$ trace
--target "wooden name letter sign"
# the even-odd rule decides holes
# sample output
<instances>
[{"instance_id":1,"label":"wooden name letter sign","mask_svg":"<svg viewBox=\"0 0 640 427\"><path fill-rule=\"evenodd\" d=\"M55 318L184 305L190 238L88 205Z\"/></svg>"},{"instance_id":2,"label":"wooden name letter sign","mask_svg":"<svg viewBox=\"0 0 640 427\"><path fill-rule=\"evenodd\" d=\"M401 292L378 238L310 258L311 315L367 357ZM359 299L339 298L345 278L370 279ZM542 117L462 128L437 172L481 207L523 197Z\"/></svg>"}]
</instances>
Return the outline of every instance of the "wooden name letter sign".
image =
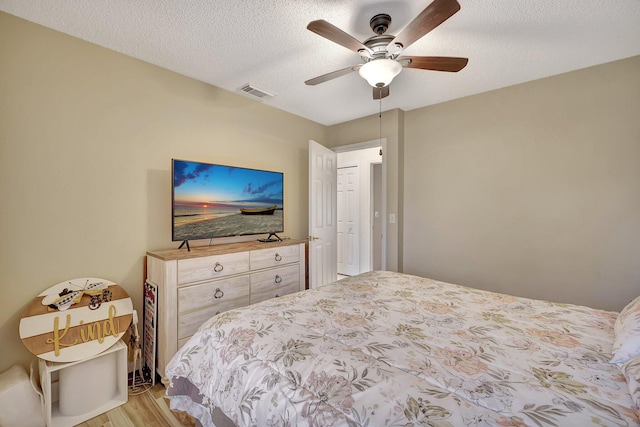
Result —
<instances>
[{"instance_id":1,"label":"wooden name letter sign","mask_svg":"<svg viewBox=\"0 0 640 427\"><path fill-rule=\"evenodd\" d=\"M42 359L57 362L71 362L85 359L101 353L117 342L127 330L133 318L133 304L126 291L116 284L105 279L93 278L79 278L60 283L48 289L36 297L25 311L20 322L20 336L24 344L33 354Z\"/></svg>"}]
</instances>

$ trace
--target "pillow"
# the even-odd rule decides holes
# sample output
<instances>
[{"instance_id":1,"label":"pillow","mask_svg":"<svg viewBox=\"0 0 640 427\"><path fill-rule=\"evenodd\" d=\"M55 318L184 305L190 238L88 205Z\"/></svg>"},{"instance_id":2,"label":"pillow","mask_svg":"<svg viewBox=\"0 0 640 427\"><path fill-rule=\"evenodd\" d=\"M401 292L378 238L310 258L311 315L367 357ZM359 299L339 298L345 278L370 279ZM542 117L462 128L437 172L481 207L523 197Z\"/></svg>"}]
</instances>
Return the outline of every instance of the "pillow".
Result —
<instances>
[{"instance_id":1,"label":"pillow","mask_svg":"<svg viewBox=\"0 0 640 427\"><path fill-rule=\"evenodd\" d=\"M640 355L640 297L638 297L622 309L616 321L614 327L614 340L611 363L620 364L627 362L636 356Z\"/></svg>"},{"instance_id":2,"label":"pillow","mask_svg":"<svg viewBox=\"0 0 640 427\"><path fill-rule=\"evenodd\" d=\"M628 362L622 366L622 371L628 384L632 399L636 407L640 407L640 356L639 356L632 359Z\"/></svg>"}]
</instances>

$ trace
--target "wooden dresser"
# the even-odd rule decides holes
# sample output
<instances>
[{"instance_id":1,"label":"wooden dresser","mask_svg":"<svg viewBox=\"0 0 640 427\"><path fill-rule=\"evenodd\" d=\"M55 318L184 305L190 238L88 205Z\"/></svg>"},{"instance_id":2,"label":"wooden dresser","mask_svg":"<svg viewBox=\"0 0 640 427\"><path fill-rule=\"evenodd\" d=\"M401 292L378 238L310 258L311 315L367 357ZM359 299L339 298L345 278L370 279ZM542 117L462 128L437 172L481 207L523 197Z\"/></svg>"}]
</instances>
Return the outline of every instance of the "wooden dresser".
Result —
<instances>
[{"instance_id":1,"label":"wooden dresser","mask_svg":"<svg viewBox=\"0 0 640 427\"><path fill-rule=\"evenodd\" d=\"M285 240L281 242L244 242L191 248L190 252L185 249L147 252L147 281L158 287L157 349L157 371L165 382L164 372L167 363L177 351L195 332L199 326L211 317L222 312L299 291L305 290L305 242L298 240Z\"/></svg>"}]
</instances>

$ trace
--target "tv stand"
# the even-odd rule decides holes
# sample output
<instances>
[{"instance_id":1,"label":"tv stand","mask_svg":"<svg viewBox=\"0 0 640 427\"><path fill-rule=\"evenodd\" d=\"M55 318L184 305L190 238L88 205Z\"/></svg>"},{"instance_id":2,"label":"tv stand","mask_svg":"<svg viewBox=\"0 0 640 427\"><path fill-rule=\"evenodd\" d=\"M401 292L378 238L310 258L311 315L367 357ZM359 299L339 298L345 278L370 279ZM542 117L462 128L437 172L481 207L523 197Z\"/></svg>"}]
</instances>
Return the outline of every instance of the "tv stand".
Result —
<instances>
[{"instance_id":1,"label":"tv stand","mask_svg":"<svg viewBox=\"0 0 640 427\"><path fill-rule=\"evenodd\" d=\"M268 237L264 239L258 239L259 242L280 242L283 240L274 232L270 233L269 233Z\"/></svg>"},{"instance_id":2,"label":"tv stand","mask_svg":"<svg viewBox=\"0 0 640 427\"><path fill-rule=\"evenodd\" d=\"M183 240L178 249L182 249L182 247L186 245L188 252L190 252L190 248L189 241L187 240Z\"/></svg>"},{"instance_id":3,"label":"tv stand","mask_svg":"<svg viewBox=\"0 0 640 427\"><path fill-rule=\"evenodd\" d=\"M175 249L147 253L146 281L157 286L157 312L162 314L157 316L156 331L156 369L164 384L168 385L165 369L166 365L176 352L197 330L202 323L216 314L262 301L304 290L306 279L305 241L292 239L266 244L257 242L254 235L253 241L220 244L208 246L195 246L191 252Z\"/></svg>"}]
</instances>

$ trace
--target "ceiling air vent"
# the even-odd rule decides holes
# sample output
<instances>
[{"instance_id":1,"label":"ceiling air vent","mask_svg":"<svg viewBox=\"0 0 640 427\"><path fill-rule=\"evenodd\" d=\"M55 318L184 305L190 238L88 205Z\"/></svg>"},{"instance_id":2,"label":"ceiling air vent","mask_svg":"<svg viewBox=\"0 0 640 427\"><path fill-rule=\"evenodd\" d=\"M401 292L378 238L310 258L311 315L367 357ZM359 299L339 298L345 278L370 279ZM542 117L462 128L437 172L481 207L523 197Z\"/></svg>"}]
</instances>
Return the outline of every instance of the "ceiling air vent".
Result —
<instances>
[{"instance_id":1,"label":"ceiling air vent","mask_svg":"<svg viewBox=\"0 0 640 427\"><path fill-rule=\"evenodd\" d=\"M255 86L250 84L246 84L239 89L240 92L253 98L262 101L270 99L274 97L275 95L266 91Z\"/></svg>"}]
</instances>

